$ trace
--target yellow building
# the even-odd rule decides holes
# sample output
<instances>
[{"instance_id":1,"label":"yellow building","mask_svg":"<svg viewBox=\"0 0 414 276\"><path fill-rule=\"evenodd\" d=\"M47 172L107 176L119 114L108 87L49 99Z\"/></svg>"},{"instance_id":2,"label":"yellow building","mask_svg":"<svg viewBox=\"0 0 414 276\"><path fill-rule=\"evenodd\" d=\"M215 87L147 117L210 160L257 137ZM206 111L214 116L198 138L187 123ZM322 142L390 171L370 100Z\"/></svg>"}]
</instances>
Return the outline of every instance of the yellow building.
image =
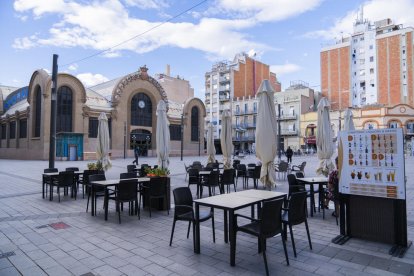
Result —
<instances>
[{"instance_id":1,"label":"yellow building","mask_svg":"<svg viewBox=\"0 0 414 276\"><path fill-rule=\"evenodd\" d=\"M356 129L398 128L403 128L405 139L411 141L411 139L414 135L414 108L405 104L399 104L392 107L374 106L369 106L362 108L352 109L354 124ZM304 149L311 148L315 148L316 143L317 119L317 112L310 112L301 115L301 133L305 134L301 138L301 147ZM335 141L339 130L343 129L344 119L344 111L332 111L330 114L333 137Z\"/></svg>"}]
</instances>

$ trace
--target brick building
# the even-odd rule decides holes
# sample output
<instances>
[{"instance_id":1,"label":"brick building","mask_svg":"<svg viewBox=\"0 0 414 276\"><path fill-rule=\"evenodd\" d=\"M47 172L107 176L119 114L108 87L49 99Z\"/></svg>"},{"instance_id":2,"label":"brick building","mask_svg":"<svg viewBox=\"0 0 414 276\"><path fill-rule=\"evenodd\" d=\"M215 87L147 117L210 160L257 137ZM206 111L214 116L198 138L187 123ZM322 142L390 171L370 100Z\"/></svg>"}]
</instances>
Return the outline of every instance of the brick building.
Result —
<instances>
[{"instance_id":1,"label":"brick building","mask_svg":"<svg viewBox=\"0 0 414 276\"><path fill-rule=\"evenodd\" d=\"M206 123L212 123L214 127L214 136L216 140L216 146L219 146L219 138L221 126L221 114L223 110L227 109L231 110L232 103L235 98L243 98L254 97L258 88L264 79L269 79L275 91L281 92L281 84L277 81L276 74L271 72L269 66L249 56L245 53L241 53L236 55L233 61L225 61L214 64L211 71L205 74L205 100L207 116Z\"/></svg>"},{"instance_id":2,"label":"brick building","mask_svg":"<svg viewBox=\"0 0 414 276\"><path fill-rule=\"evenodd\" d=\"M402 103L414 106L413 45L413 27L404 28L400 25L395 25L389 18L372 23L363 19L362 11L359 17L354 24L354 33L349 37L343 38L334 45L323 48L320 55L321 69L321 94L329 99L333 110L349 107L360 107L377 104L391 106Z\"/></svg>"}]
</instances>

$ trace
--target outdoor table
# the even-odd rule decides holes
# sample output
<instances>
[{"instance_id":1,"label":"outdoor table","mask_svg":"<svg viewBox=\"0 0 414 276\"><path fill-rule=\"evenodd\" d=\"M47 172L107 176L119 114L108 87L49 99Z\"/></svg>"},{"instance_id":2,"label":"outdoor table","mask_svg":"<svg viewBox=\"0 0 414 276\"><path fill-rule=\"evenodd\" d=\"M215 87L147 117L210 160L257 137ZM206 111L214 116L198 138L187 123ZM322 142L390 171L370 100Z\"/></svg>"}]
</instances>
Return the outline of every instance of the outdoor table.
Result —
<instances>
[{"instance_id":1,"label":"outdoor table","mask_svg":"<svg viewBox=\"0 0 414 276\"><path fill-rule=\"evenodd\" d=\"M202 206L221 209L224 211L224 225L225 241L228 234L229 235L230 245L230 265L235 266L235 246L234 223L234 215L235 211L246 207L253 206L256 204L260 204L262 201L267 200L286 197L286 193L258 190L251 189L239 192L225 194L194 200L195 206L195 244L194 251L196 254L200 254L200 226L199 221L200 205ZM229 219L227 219L227 211Z\"/></svg>"},{"instance_id":2,"label":"outdoor table","mask_svg":"<svg viewBox=\"0 0 414 276\"><path fill-rule=\"evenodd\" d=\"M138 183L150 181L150 178L144 177L139 177L135 178L117 179L112 179L97 181L90 182L91 186L92 186L91 191L91 215L94 216L96 212L95 207L95 191L94 187L97 186L104 187L105 189L104 203L105 215L105 220L109 219L108 218L108 198L109 196L108 187L115 187L120 184L120 181L127 180L138 180Z\"/></svg>"},{"instance_id":3,"label":"outdoor table","mask_svg":"<svg viewBox=\"0 0 414 276\"><path fill-rule=\"evenodd\" d=\"M42 176L42 185L44 188L44 184L46 180L46 178L50 178L51 180L52 181L59 176L59 172L52 172L50 173L43 173ZM79 175L83 174L83 171L73 171L74 175ZM42 189L42 197L45 198L45 191L46 190ZM47 190L47 187L46 188Z\"/></svg>"},{"instance_id":4,"label":"outdoor table","mask_svg":"<svg viewBox=\"0 0 414 276\"><path fill-rule=\"evenodd\" d=\"M311 203L311 217L313 217L313 207L315 202L314 201L314 184L318 184L319 186L319 201L323 203L323 218L325 218L324 203L324 197L323 186L327 186L328 182L328 178L326 177L307 177L305 178L297 178L297 181L306 185L310 185Z\"/></svg>"}]
</instances>

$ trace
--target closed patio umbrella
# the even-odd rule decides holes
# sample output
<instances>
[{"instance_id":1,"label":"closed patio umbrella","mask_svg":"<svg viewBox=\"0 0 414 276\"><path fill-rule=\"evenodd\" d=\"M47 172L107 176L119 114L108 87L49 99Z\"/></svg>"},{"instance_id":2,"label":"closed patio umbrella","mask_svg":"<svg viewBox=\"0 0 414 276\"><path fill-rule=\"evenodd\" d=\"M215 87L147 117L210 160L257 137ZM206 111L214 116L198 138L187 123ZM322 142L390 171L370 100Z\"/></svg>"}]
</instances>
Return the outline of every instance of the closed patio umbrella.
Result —
<instances>
[{"instance_id":1,"label":"closed patio umbrella","mask_svg":"<svg viewBox=\"0 0 414 276\"><path fill-rule=\"evenodd\" d=\"M347 131L351 130L355 130L355 128L353 120L353 115L351 109L347 108L345 111L344 118L344 130Z\"/></svg>"},{"instance_id":2,"label":"closed patio umbrella","mask_svg":"<svg viewBox=\"0 0 414 276\"><path fill-rule=\"evenodd\" d=\"M256 155L262 164L260 176L260 181L270 190L275 186L276 178L274 162L277 152L277 147L276 143L277 135L277 125L275 108L274 103L274 91L270 84L269 80L263 80L258 90L257 94L259 98L257 121L255 137L256 145Z\"/></svg>"},{"instance_id":3,"label":"closed patio umbrella","mask_svg":"<svg viewBox=\"0 0 414 276\"><path fill-rule=\"evenodd\" d=\"M109 157L110 143L108 121L106 114L102 112L99 117L98 120L99 120L98 129L97 142L98 140L96 151L98 161L101 162L102 166L105 171L109 169L112 165Z\"/></svg>"},{"instance_id":4,"label":"closed patio umbrella","mask_svg":"<svg viewBox=\"0 0 414 276\"><path fill-rule=\"evenodd\" d=\"M331 124L330 115L329 111L330 105L329 101L324 97L319 102L317 110L318 114L317 121L317 129L316 140L318 159L321 161L316 171L318 175L322 175L327 176L334 169L334 165L331 159L334 152L334 145L332 137Z\"/></svg>"},{"instance_id":5,"label":"closed patio umbrella","mask_svg":"<svg viewBox=\"0 0 414 276\"><path fill-rule=\"evenodd\" d=\"M223 156L223 158L224 168L227 169L231 168L231 154L233 150L232 137L231 115L229 110L224 110L222 114L222 127L221 131L220 140Z\"/></svg>"},{"instance_id":6,"label":"closed patio umbrella","mask_svg":"<svg viewBox=\"0 0 414 276\"><path fill-rule=\"evenodd\" d=\"M169 164L169 159L170 139L169 122L167 118L167 113L166 115L167 110L165 101L161 100L158 104L156 113L157 117L156 140L156 149L158 164L161 168L168 168Z\"/></svg>"},{"instance_id":7,"label":"closed patio umbrella","mask_svg":"<svg viewBox=\"0 0 414 276\"><path fill-rule=\"evenodd\" d=\"M213 126L210 122L207 127L207 152L208 158L207 163L214 163L215 161L215 156L216 152L214 144L213 127Z\"/></svg>"}]
</instances>

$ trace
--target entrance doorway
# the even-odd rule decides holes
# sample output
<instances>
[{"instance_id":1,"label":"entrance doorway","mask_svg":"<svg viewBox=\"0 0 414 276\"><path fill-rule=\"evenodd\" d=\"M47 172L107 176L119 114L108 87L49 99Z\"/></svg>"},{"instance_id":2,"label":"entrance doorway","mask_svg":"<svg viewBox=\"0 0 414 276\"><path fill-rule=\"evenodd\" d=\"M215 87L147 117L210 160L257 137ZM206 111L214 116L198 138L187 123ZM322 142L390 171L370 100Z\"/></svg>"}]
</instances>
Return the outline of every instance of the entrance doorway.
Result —
<instances>
[{"instance_id":1,"label":"entrance doorway","mask_svg":"<svg viewBox=\"0 0 414 276\"><path fill-rule=\"evenodd\" d=\"M140 156L148 156L148 150L151 149L151 132L141 129L136 129L130 132L130 149L134 149L136 145L137 148L138 147Z\"/></svg>"}]
</instances>

